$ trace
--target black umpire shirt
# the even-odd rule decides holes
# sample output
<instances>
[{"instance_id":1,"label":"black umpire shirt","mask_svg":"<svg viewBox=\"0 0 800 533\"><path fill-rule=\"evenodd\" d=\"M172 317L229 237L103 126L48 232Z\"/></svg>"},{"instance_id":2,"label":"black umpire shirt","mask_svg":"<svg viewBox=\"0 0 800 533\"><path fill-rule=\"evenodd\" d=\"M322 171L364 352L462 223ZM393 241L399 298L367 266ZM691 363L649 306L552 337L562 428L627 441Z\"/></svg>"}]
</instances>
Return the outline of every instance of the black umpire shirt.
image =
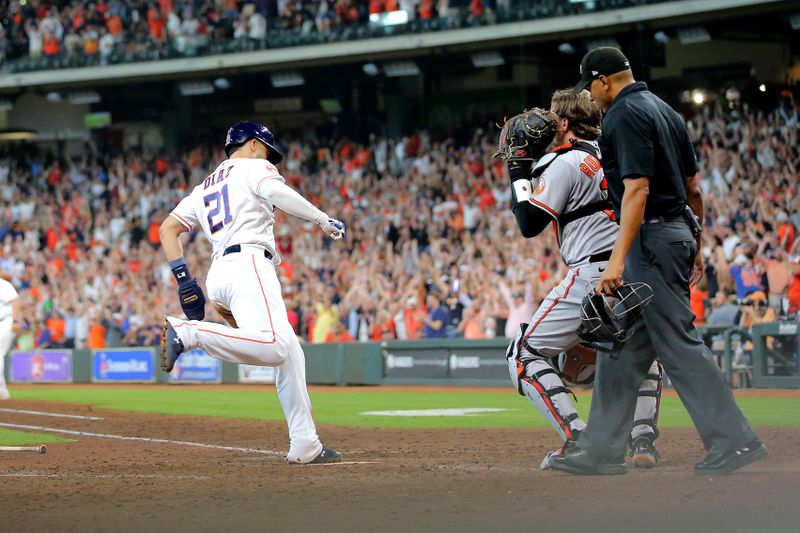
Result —
<instances>
[{"instance_id":1,"label":"black umpire shirt","mask_svg":"<svg viewBox=\"0 0 800 533\"><path fill-rule=\"evenodd\" d=\"M645 218L661 216L670 217L682 215L687 196L686 178L694 175L698 169L695 153L684 120L670 106L648 90L645 82L636 82L623 89L611 104L603 120L601 137L599 141L602 157L602 164L609 187L609 198L619 216L624 189L624 179L646 176L650 179L648 196L645 211Z\"/></svg>"}]
</instances>

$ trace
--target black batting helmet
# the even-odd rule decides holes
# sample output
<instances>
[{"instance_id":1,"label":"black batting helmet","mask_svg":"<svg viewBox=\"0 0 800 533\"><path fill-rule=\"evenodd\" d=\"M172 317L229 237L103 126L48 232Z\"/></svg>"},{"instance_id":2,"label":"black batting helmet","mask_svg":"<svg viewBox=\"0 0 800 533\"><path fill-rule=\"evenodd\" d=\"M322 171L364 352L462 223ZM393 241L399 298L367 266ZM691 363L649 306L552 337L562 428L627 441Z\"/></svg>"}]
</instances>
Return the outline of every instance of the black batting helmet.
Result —
<instances>
[{"instance_id":1,"label":"black batting helmet","mask_svg":"<svg viewBox=\"0 0 800 533\"><path fill-rule=\"evenodd\" d=\"M267 160L274 164L278 164L283 159L283 155L275 146L274 135L266 126L254 121L242 121L235 124L228 130L225 143L225 152L230 157L231 149L239 146L251 139L255 139L265 145L269 150Z\"/></svg>"},{"instance_id":2,"label":"black batting helmet","mask_svg":"<svg viewBox=\"0 0 800 533\"><path fill-rule=\"evenodd\" d=\"M583 339L591 343L606 343L623 344L633 333L633 326L641 316L644 309L653 298L653 290L648 284L641 282L633 282L624 284L617 288L613 296L595 293L593 286L587 286L587 294L583 299L581 311L581 323L577 333Z\"/></svg>"}]
</instances>

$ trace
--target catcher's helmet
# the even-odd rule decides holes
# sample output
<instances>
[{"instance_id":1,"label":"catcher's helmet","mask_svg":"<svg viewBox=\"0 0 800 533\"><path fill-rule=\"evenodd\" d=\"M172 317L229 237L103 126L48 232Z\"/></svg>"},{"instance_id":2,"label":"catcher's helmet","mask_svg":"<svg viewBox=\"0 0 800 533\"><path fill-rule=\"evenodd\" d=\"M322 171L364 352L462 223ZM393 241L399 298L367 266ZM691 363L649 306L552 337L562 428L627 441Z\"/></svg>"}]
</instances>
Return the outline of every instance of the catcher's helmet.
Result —
<instances>
[{"instance_id":1,"label":"catcher's helmet","mask_svg":"<svg viewBox=\"0 0 800 533\"><path fill-rule=\"evenodd\" d=\"M231 149L239 146L251 139L255 139L262 143L269 149L267 160L276 165L284 158L282 154L275 146L274 135L266 126L254 121L242 121L235 124L228 130L225 143L225 152L230 157Z\"/></svg>"},{"instance_id":2,"label":"catcher's helmet","mask_svg":"<svg viewBox=\"0 0 800 533\"><path fill-rule=\"evenodd\" d=\"M581 310L581 322L577 333L583 339L591 343L602 343L611 342L615 344L622 344L633 334L633 326L653 297L653 290L648 284L641 282L625 283L616 289L614 296L608 296L604 294L595 294L593 286L587 286L587 294L583 300Z\"/></svg>"}]
</instances>

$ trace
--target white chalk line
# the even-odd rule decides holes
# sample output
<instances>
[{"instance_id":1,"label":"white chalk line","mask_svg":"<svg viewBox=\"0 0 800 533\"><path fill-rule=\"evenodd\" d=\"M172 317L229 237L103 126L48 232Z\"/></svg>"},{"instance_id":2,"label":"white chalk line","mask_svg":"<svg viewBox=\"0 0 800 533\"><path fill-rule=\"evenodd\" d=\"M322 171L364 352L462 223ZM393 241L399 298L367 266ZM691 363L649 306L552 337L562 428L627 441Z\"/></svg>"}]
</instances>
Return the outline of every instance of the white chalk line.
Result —
<instances>
[{"instance_id":1,"label":"white chalk line","mask_svg":"<svg viewBox=\"0 0 800 533\"><path fill-rule=\"evenodd\" d=\"M309 463L303 466L323 466L360 465L375 464L379 464L379 461L340 461L342 462L320 463Z\"/></svg>"},{"instance_id":2,"label":"white chalk line","mask_svg":"<svg viewBox=\"0 0 800 533\"><path fill-rule=\"evenodd\" d=\"M0 473L0 477L31 478L62 478L85 479L184 479L201 480L210 479L210 476L188 475L174 475L152 474L68 474L48 473L37 471L21 471L15 472Z\"/></svg>"},{"instance_id":3,"label":"white chalk line","mask_svg":"<svg viewBox=\"0 0 800 533\"><path fill-rule=\"evenodd\" d=\"M49 412L3 408L0 408L0 412L16 413L43 416L89 420L105 420L102 417L88 416L65 414Z\"/></svg>"},{"instance_id":4,"label":"white chalk line","mask_svg":"<svg viewBox=\"0 0 800 533\"><path fill-rule=\"evenodd\" d=\"M4 423L0 423L0 427L5 427L15 429L20 429L34 431L41 431L76 436L103 438L116 440L133 441L178 445L201 448L212 449L269 455L284 455L280 452L267 450L216 445L195 442L146 437L137 437L70 430L57 428L38 426Z\"/></svg>"}]
</instances>

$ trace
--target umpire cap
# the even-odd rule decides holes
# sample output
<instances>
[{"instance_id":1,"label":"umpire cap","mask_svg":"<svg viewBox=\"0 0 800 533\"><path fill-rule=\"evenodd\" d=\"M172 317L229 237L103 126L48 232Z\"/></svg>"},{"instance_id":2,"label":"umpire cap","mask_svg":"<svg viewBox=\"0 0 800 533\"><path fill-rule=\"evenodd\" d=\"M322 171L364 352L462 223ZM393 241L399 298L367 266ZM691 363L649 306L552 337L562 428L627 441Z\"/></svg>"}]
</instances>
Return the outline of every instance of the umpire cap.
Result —
<instances>
[{"instance_id":1,"label":"umpire cap","mask_svg":"<svg viewBox=\"0 0 800 533\"><path fill-rule=\"evenodd\" d=\"M574 91L577 95L589 87L592 81L602 75L607 76L630 69L630 64L627 58L619 49L612 47L599 47L588 52L583 58L580 65L581 81L574 87Z\"/></svg>"},{"instance_id":2,"label":"umpire cap","mask_svg":"<svg viewBox=\"0 0 800 533\"><path fill-rule=\"evenodd\" d=\"M581 310L581 323L577 332L578 336L591 343L605 343L610 342L620 346L633 334L635 322L640 318L645 307L649 304L653 297L653 290L648 284L641 282L624 283L615 290L614 296L607 296L603 294L596 294L593 287L587 285L587 294L582 301Z\"/></svg>"},{"instance_id":3,"label":"umpire cap","mask_svg":"<svg viewBox=\"0 0 800 533\"><path fill-rule=\"evenodd\" d=\"M242 121L235 124L228 130L225 143L225 152L229 157L233 150L251 139L255 139L265 145L269 150L267 160L274 164L278 164L283 159L283 155L275 146L274 135L266 126L254 121Z\"/></svg>"}]
</instances>

